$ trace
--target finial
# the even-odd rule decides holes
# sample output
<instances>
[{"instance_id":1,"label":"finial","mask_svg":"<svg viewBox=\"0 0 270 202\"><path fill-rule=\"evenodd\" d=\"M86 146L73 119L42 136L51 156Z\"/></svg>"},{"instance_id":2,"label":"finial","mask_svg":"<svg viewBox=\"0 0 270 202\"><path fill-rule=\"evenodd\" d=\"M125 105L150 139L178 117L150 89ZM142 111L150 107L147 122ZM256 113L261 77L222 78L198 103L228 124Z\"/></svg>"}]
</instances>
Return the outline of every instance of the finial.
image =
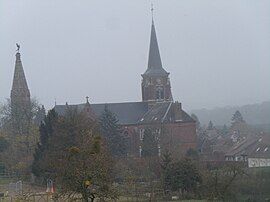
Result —
<instances>
[{"instance_id":1,"label":"finial","mask_svg":"<svg viewBox=\"0 0 270 202\"><path fill-rule=\"evenodd\" d=\"M154 16L153 18L154 12L153 3L151 3L151 8L152 20L153 22L153 20Z\"/></svg>"},{"instance_id":2,"label":"finial","mask_svg":"<svg viewBox=\"0 0 270 202\"><path fill-rule=\"evenodd\" d=\"M89 96L86 96L86 103L89 103Z\"/></svg>"},{"instance_id":3,"label":"finial","mask_svg":"<svg viewBox=\"0 0 270 202\"><path fill-rule=\"evenodd\" d=\"M16 50L19 54L20 47L21 46L17 43L16 42L17 50Z\"/></svg>"}]
</instances>

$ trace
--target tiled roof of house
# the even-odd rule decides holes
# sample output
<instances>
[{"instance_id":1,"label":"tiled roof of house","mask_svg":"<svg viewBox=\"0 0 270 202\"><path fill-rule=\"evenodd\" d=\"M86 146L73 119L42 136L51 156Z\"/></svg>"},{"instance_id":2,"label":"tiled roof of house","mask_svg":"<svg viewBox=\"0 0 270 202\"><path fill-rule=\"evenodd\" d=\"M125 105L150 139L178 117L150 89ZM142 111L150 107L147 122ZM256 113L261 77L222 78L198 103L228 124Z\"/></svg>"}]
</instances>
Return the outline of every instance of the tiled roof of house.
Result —
<instances>
[{"instance_id":1,"label":"tiled roof of house","mask_svg":"<svg viewBox=\"0 0 270 202\"><path fill-rule=\"evenodd\" d=\"M249 137L239 143L226 153L226 156L231 156L244 155L249 157L250 158L270 158L270 135L268 134L262 134L258 136Z\"/></svg>"}]
</instances>

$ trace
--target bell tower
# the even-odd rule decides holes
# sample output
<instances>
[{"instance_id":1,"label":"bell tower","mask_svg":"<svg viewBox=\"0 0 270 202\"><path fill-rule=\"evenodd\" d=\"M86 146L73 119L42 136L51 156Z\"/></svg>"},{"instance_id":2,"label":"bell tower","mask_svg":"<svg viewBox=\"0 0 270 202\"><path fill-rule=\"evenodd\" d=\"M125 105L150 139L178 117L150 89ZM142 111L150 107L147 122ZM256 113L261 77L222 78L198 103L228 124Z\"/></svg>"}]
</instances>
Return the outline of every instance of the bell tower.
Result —
<instances>
[{"instance_id":1,"label":"bell tower","mask_svg":"<svg viewBox=\"0 0 270 202\"><path fill-rule=\"evenodd\" d=\"M155 28L153 17L153 7L152 9L152 24L151 29L150 44L148 61L148 65L147 69L143 75L142 73L142 81L141 85L142 91L142 101L169 101L173 100L171 91L171 87L169 77L169 73L162 67L162 63L159 50L157 38Z\"/></svg>"}]
</instances>

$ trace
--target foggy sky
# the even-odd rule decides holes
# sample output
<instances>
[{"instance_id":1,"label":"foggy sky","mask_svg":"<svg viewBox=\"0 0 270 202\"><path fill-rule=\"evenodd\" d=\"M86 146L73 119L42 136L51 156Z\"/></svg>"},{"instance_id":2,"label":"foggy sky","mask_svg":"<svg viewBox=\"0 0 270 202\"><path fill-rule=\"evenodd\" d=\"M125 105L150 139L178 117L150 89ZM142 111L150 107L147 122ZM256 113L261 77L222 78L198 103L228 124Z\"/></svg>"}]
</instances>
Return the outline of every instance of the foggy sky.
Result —
<instances>
[{"instance_id":1,"label":"foggy sky","mask_svg":"<svg viewBox=\"0 0 270 202\"><path fill-rule=\"evenodd\" d=\"M260 102L270 100L270 4L270 0L169 0L149 1L143 0L15 0L0 0L0 102L4 101L10 94L15 61L15 43L21 44L21 56L31 95L36 98L48 108L52 107L56 98L57 104L85 102L85 97L89 96L92 103L135 101L141 101L141 74L146 70L149 45L151 20L150 5L153 1L155 9L154 14L157 35L164 69L170 72L172 91L174 99L182 102L185 109L204 108L212 108L217 106L238 105Z\"/></svg>"}]
</instances>

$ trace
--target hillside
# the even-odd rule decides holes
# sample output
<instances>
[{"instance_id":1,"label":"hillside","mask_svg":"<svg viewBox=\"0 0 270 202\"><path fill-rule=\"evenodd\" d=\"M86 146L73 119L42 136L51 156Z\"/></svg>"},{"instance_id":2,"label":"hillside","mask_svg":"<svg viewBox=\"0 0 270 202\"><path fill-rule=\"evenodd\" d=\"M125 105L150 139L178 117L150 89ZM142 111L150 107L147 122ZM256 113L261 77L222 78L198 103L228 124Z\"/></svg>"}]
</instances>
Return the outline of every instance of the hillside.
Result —
<instances>
[{"instance_id":1,"label":"hillside","mask_svg":"<svg viewBox=\"0 0 270 202\"><path fill-rule=\"evenodd\" d=\"M193 113L197 115L202 125L203 124L207 124L211 120L216 125L230 124L231 118L233 113L237 110L239 110L246 121L248 123L252 125L259 125L266 127L270 125L270 101L269 101L258 104L254 104L239 106L229 106L221 108L208 109L204 109L192 110L188 113Z\"/></svg>"}]
</instances>

